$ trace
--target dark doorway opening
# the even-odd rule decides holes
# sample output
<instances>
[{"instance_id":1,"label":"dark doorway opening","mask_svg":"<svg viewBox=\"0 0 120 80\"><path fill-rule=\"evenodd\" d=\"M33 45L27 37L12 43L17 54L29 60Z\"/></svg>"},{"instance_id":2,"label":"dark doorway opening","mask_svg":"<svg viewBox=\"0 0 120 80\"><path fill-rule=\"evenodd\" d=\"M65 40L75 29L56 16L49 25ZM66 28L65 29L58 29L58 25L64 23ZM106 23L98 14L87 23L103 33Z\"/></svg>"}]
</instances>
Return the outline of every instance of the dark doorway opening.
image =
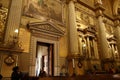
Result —
<instances>
[{"instance_id":1,"label":"dark doorway opening","mask_svg":"<svg viewBox=\"0 0 120 80\"><path fill-rule=\"evenodd\" d=\"M36 75L39 76L40 72L40 70L44 70L46 72L47 76L53 76L54 74L54 45L49 43L37 42L37 48L36 53L37 51L36 56Z\"/></svg>"}]
</instances>

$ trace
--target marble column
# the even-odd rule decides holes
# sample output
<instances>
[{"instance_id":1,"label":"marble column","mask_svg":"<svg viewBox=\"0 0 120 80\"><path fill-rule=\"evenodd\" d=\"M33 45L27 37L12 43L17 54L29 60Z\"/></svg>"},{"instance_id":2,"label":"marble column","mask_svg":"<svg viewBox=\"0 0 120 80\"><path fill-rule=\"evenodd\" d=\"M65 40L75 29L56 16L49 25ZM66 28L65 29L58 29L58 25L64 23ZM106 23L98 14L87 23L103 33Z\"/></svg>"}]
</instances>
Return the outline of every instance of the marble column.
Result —
<instances>
[{"instance_id":1,"label":"marble column","mask_svg":"<svg viewBox=\"0 0 120 80\"><path fill-rule=\"evenodd\" d=\"M18 36L19 35L14 32L16 29L19 29L20 21L21 16L22 4L22 0L11 0L11 2L9 10L8 18L6 30L5 37L5 42L9 40L9 41L12 40L11 36L16 36L14 35Z\"/></svg>"},{"instance_id":2,"label":"marble column","mask_svg":"<svg viewBox=\"0 0 120 80\"><path fill-rule=\"evenodd\" d=\"M120 18L118 17L115 21L115 22L114 35L115 35L117 44L116 43L118 51L120 57Z\"/></svg>"},{"instance_id":3,"label":"marble column","mask_svg":"<svg viewBox=\"0 0 120 80\"><path fill-rule=\"evenodd\" d=\"M77 30L76 25L77 27L76 23L76 19L75 10L74 1L76 0L70 0L68 5L69 15L69 33L70 47L70 53L73 54L78 54L78 37Z\"/></svg>"},{"instance_id":4,"label":"marble column","mask_svg":"<svg viewBox=\"0 0 120 80\"><path fill-rule=\"evenodd\" d=\"M69 75L70 75L73 74L71 75L77 74L75 75L80 75L84 74L84 70L83 67L79 68L77 64L78 64L78 59L76 59L76 55L79 54L79 50L77 49L79 49L78 44L79 38L78 40L77 26L76 21L75 6L75 2L78 0L67 0L69 1L68 6L68 16L69 20L68 18L69 22L69 44L70 42L69 46L70 54L67 55L73 55L72 58L75 58L75 68L71 68L70 64L69 67ZM71 63L72 62L68 63L71 64Z\"/></svg>"},{"instance_id":5,"label":"marble column","mask_svg":"<svg viewBox=\"0 0 120 80\"><path fill-rule=\"evenodd\" d=\"M109 54L107 38L106 37L105 26L103 22L103 12L104 8L100 5L102 4L96 4L96 18L97 16L98 26L97 24L98 28L98 40L99 38L98 42L99 41L100 55L100 56L102 59L109 58L108 54Z\"/></svg>"}]
</instances>

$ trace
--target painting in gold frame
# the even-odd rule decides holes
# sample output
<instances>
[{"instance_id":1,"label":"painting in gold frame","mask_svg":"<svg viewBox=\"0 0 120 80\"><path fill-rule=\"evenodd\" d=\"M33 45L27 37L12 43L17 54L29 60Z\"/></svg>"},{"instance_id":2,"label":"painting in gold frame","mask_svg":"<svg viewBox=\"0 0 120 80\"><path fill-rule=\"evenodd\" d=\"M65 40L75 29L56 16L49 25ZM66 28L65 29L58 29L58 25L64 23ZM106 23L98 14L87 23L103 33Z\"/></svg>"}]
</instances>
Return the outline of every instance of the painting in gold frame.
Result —
<instances>
[{"instance_id":1,"label":"painting in gold frame","mask_svg":"<svg viewBox=\"0 0 120 80\"><path fill-rule=\"evenodd\" d=\"M44 16L44 18L48 18L53 19L60 22L64 22L62 20L63 15L62 17L63 6L62 2L61 2L57 0L28 0L24 1L23 11L23 15L31 17L38 19L42 19Z\"/></svg>"}]
</instances>

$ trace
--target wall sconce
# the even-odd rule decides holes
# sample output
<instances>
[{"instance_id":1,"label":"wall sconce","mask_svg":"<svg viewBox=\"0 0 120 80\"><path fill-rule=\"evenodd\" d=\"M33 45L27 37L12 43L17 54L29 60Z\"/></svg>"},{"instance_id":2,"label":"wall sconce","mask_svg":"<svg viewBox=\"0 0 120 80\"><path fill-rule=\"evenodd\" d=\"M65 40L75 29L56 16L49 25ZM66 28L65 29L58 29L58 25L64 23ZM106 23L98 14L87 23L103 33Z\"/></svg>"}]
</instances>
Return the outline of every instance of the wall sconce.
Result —
<instances>
[{"instance_id":1,"label":"wall sconce","mask_svg":"<svg viewBox=\"0 0 120 80\"><path fill-rule=\"evenodd\" d=\"M13 32L18 33L18 29L14 29L16 30Z\"/></svg>"},{"instance_id":2,"label":"wall sconce","mask_svg":"<svg viewBox=\"0 0 120 80\"><path fill-rule=\"evenodd\" d=\"M23 49L21 49L21 42L19 40L18 35L18 31L19 33L18 29L15 29L9 39L9 40L4 43L0 45L0 48L4 49L3 48L7 49L11 51L16 51L16 50L20 52L21 51L23 51Z\"/></svg>"},{"instance_id":3,"label":"wall sconce","mask_svg":"<svg viewBox=\"0 0 120 80\"><path fill-rule=\"evenodd\" d=\"M86 47L86 45L87 44L83 43L83 47Z\"/></svg>"},{"instance_id":4,"label":"wall sconce","mask_svg":"<svg viewBox=\"0 0 120 80\"><path fill-rule=\"evenodd\" d=\"M13 38L18 36L18 31L19 33L18 29L15 29L14 31Z\"/></svg>"}]
</instances>

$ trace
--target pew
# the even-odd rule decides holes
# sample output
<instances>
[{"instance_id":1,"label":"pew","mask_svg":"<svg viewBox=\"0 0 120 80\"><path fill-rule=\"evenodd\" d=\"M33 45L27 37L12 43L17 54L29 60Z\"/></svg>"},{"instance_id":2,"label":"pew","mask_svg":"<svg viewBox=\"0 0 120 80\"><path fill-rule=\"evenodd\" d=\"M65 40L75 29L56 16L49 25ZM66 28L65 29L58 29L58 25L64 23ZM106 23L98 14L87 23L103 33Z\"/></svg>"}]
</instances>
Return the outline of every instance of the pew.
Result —
<instances>
[{"instance_id":1,"label":"pew","mask_svg":"<svg viewBox=\"0 0 120 80\"><path fill-rule=\"evenodd\" d=\"M120 74L116 75L111 75L113 74L109 75L111 74L104 74L96 75L90 74L92 75L88 75L76 76L55 76L41 77L29 77L29 80L120 80Z\"/></svg>"}]
</instances>

